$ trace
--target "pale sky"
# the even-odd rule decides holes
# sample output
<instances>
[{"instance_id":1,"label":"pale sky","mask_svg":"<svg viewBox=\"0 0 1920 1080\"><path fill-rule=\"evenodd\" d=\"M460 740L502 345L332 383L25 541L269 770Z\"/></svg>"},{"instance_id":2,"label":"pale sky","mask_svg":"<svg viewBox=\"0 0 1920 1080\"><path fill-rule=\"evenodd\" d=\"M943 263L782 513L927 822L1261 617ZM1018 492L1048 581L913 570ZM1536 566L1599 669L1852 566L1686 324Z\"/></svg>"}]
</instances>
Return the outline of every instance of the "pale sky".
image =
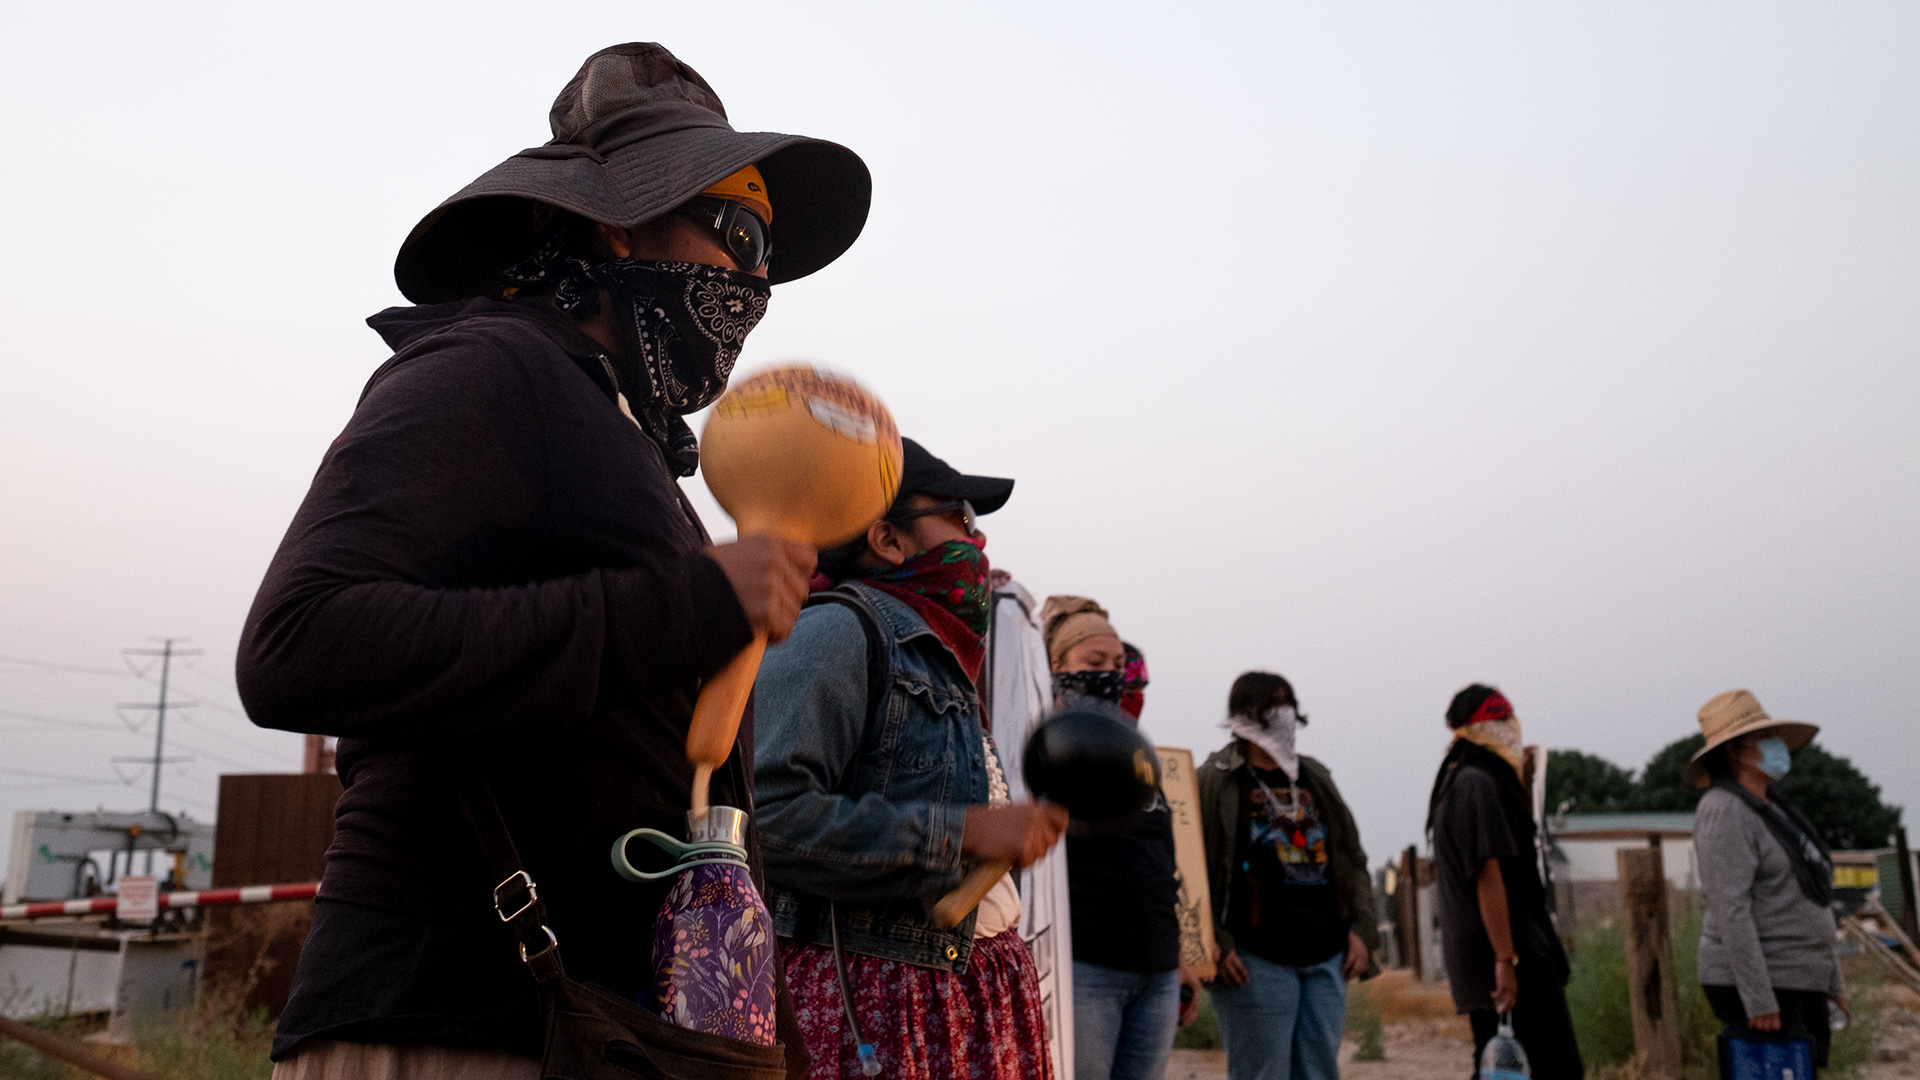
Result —
<instances>
[{"instance_id":1,"label":"pale sky","mask_svg":"<svg viewBox=\"0 0 1920 1080\"><path fill-rule=\"evenodd\" d=\"M776 291L741 370L805 356L858 376L887 399L903 429L964 470L1019 478L1008 509L987 519L991 557L1034 591L1096 596L1151 662L1146 728L1162 744L1214 750L1230 680L1253 666L1287 674L1313 719L1300 744L1334 769L1376 864L1417 836L1451 693L1472 680L1504 686L1535 740L1640 766L1720 690L1749 687L1774 715L1813 721L1897 803L1920 808L1920 424L1920 6L1741 4L729 4L31 5L12 10L0 49L0 655L111 671L153 635L184 635L206 650L177 685L205 705L177 727L162 803L209 818L219 772L297 768L300 739L248 725L231 688L233 647L248 603L314 469L385 350L361 319L400 300L390 270L400 239L435 204L514 151L546 141L549 102L589 52L624 40L660 40L714 84L738 128L800 132L845 142L873 169L876 196L865 236L834 266ZM154 692L134 679L0 662L0 810L145 806L145 777L107 758L151 750L114 710ZM692 480L716 535L732 528Z\"/></svg>"}]
</instances>

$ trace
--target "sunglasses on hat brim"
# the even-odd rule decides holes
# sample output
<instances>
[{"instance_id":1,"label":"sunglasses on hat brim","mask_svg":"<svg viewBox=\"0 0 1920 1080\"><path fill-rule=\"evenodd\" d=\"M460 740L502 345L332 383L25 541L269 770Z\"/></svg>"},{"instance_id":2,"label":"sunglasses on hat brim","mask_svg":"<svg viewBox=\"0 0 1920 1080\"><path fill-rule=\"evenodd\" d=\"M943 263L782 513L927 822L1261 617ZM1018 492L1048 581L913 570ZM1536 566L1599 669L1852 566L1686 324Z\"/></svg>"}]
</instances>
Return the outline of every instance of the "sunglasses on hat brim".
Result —
<instances>
[{"instance_id":1,"label":"sunglasses on hat brim","mask_svg":"<svg viewBox=\"0 0 1920 1080\"><path fill-rule=\"evenodd\" d=\"M771 256L770 226L748 206L735 200L699 195L671 211L713 229L718 241L741 270L751 272L766 266Z\"/></svg>"},{"instance_id":2,"label":"sunglasses on hat brim","mask_svg":"<svg viewBox=\"0 0 1920 1080\"><path fill-rule=\"evenodd\" d=\"M885 520L897 525L904 525L913 520L924 517L949 514L959 512L961 525L967 538L978 536L977 515L970 501L965 499L954 499L929 506L886 515Z\"/></svg>"}]
</instances>

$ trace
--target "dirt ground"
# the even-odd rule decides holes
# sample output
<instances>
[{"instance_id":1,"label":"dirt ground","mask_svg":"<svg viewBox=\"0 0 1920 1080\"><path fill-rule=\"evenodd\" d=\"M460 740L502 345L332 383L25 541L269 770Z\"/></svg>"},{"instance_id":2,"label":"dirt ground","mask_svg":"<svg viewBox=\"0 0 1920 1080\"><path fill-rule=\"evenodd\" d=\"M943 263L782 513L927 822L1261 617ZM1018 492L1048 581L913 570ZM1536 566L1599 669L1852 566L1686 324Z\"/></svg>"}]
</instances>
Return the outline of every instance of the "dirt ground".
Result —
<instances>
[{"instance_id":1,"label":"dirt ground","mask_svg":"<svg viewBox=\"0 0 1920 1080\"><path fill-rule=\"evenodd\" d=\"M1387 971L1368 984L1370 997L1382 1012L1385 1061L1353 1062L1354 1045L1350 1040L1342 1045L1342 1077L1348 1080L1464 1080L1472 1073L1472 1037L1465 1019L1457 1015L1445 984L1415 981L1408 970ZM1224 1051L1175 1050L1166 1075L1167 1080L1225 1080L1227 1073Z\"/></svg>"},{"instance_id":2,"label":"dirt ground","mask_svg":"<svg viewBox=\"0 0 1920 1080\"><path fill-rule=\"evenodd\" d=\"M1460 1036L1459 1025L1432 1021L1412 1021L1384 1026L1385 1061L1351 1062L1354 1046L1350 1041L1342 1044L1342 1080L1466 1080L1471 1071L1471 1041ZM1175 1050L1166 1075L1167 1080L1227 1080L1225 1051Z\"/></svg>"},{"instance_id":3,"label":"dirt ground","mask_svg":"<svg viewBox=\"0 0 1920 1080\"><path fill-rule=\"evenodd\" d=\"M1349 1041L1342 1046L1342 1079L1353 1080L1464 1080L1471 1072L1471 1044L1456 1024L1419 1020L1385 1025L1385 1061L1351 1062L1354 1045ZM1883 1014L1879 1058L1856 1074L1856 1080L1920 1080L1920 1014L1890 1008ZM1226 1080L1226 1058L1223 1050L1174 1050L1165 1080Z\"/></svg>"},{"instance_id":4,"label":"dirt ground","mask_svg":"<svg viewBox=\"0 0 1920 1080\"><path fill-rule=\"evenodd\" d=\"M1385 1061L1351 1062L1354 1046L1350 1040L1342 1046L1342 1078L1348 1080L1462 1080L1471 1075L1471 1038L1464 1019L1453 1015L1451 1001L1442 985L1414 983L1406 972L1388 972L1370 984L1384 1018ZM1904 990L1887 991L1876 1059L1855 1075L1855 1080L1920 1080L1920 996ZM1165 1080L1226 1080L1226 1058L1223 1050L1174 1050Z\"/></svg>"},{"instance_id":5,"label":"dirt ground","mask_svg":"<svg viewBox=\"0 0 1920 1080\"><path fill-rule=\"evenodd\" d=\"M1901 1008L1888 1008L1881 1015L1881 1027L1877 1059L1862 1071L1862 1080L1920 1080L1920 1013ZM1915 1004L1920 1006L1920 997L1916 997Z\"/></svg>"}]
</instances>

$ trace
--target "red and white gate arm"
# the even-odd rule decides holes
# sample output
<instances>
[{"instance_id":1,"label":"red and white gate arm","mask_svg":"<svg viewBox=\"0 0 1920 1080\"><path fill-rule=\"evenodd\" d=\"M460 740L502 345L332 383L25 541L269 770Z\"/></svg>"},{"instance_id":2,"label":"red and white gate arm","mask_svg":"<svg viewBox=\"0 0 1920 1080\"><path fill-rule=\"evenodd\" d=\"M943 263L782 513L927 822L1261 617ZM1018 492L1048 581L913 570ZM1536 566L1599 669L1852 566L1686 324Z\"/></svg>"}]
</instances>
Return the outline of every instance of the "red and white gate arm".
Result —
<instances>
[{"instance_id":1,"label":"red and white gate arm","mask_svg":"<svg viewBox=\"0 0 1920 1080\"><path fill-rule=\"evenodd\" d=\"M251 886L164 893L158 896L158 907L171 908L311 899L317 894L318 882ZM28 919L53 916L80 916L92 914L109 914L117 911L117 897L96 897L87 899L23 903L0 906L0 919Z\"/></svg>"}]
</instances>

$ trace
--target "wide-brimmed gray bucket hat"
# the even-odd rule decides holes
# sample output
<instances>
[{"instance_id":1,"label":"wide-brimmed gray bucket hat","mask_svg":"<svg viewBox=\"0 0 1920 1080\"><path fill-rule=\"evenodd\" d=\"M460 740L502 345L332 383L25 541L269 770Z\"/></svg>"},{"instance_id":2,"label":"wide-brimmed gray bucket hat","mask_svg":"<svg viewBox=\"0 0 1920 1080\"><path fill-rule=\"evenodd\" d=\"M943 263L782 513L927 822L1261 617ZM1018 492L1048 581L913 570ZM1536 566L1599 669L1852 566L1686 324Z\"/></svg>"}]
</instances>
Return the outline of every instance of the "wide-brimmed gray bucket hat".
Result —
<instances>
[{"instance_id":1,"label":"wide-brimmed gray bucket hat","mask_svg":"<svg viewBox=\"0 0 1920 1080\"><path fill-rule=\"evenodd\" d=\"M734 131L717 95L699 74L656 43L627 43L602 50L589 57L560 93L550 112L551 142L517 153L453 195L417 224L400 248L394 273L402 294L418 304L467 298L492 291L498 270L531 251L543 217L536 204L547 204L624 229L654 219L750 164L758 165L775 214L769 281L775 284L800 278L828 264L850 246L864 226L871 198L871 176L858 155L838 144L791 134Z\"/></svg>"}]
</instances>

